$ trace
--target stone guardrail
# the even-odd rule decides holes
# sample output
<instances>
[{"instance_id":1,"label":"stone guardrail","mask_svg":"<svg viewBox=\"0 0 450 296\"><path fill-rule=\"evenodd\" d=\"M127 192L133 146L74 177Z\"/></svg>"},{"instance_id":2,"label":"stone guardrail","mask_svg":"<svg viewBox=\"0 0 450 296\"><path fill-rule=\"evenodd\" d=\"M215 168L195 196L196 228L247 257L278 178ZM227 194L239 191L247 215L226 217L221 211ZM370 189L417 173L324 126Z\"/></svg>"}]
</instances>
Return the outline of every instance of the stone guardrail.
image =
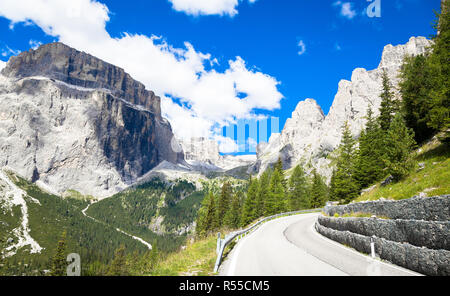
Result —
<instances>
[{"instance_id":1,"label":"stone guardrail","mask_svg":"<svg viewBox=\"0 0 450 296\"><path fill-rule=\"evenodd\" d=\"M230 244L235 238L246 234L254 230L259 226L265 222L274 219L281 217L295 215L300 214L320 212L322 211L322 208L319 209L315 209L298 211L279 214L264 218L260 220L251 226L243 230L233 232L229 234L223 239L221 239L221 235L222 234L218 233L217 248L217 259L215 265L214 272L217 272L221 263L222 257L226 246Z\"/></svg>"}]
</instances>

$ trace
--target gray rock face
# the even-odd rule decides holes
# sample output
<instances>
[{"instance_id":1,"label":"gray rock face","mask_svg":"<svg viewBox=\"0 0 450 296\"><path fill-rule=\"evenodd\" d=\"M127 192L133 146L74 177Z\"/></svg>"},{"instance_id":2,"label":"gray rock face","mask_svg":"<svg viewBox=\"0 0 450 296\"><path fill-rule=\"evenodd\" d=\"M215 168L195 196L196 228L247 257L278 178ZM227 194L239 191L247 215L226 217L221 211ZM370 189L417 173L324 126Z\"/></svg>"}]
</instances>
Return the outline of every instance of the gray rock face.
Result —
<instances>
[{"instance_id":1,"label":"gray rock face","mask_svg":"<svg viewBox=\"0 0 450 296\"><path fill-rule=\"evenodd\" d=\"M338 90L328 115L324 116L322 111L314 100L308 99L299 103L291 118L287 122L280 136L275 134L268 144L258 152L258 166L262 171L269 165L276 161L278 157L290 159L289 167L300 163L304 164L310 163L323 175L329 179L332 172L331 161L326 157L338 147L341 141L342 128L347 121L354 137L358 137L365 126L367 111L369 107L373 110L375 115L378 116L381 102L380 94L382 90L382 73L384 69L396 90L399 82L398 74L405 55L422 55L431 44L425 37L412 37L407 44L395 46L388 45L384 48L381 61L378 68L370 71L358 67L353 71L351 81L345 80L340 81ZM398 95L398 89L394 92ZM289 149L283 149L289 145Z\"/></svg>"},{"instance_id":2,"label":"gray rock face","mask_svg":"<svg viewBox=\"0 0 450 296\"><path fill-rule=\"evenodd\" d=\"M70 189L100 197L106 197L121 190L165 160L174 163L184 162L183 152L174 152L171 148L172 132L169 122L160 116L160 99L138 82L134 80L121 69L60 43L53 43L42 46L36 50L31 50L11 59L0 75L0 167L7 166L29 180L42 182L60 193Z\"/></svg>"}]
</instances>

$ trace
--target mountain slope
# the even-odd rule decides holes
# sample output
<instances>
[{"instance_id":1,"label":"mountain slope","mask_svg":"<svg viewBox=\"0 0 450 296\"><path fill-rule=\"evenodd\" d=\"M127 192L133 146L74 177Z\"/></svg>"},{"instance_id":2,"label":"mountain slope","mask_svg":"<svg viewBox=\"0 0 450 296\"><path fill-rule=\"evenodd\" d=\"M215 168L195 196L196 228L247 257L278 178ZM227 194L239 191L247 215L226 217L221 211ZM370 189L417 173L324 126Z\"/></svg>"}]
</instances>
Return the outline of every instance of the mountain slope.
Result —
<instances>
[{"instance_id":1,"label":"mountain slope","mask_svg":"<svg viewBox=\"0 0 450 296\"><path fill-rule=\"evenodd\" d=\"M11 58L6 67L0 73L0 168L7 165L32 182L40 181L60 193L70 189L99 197L109 196L122 190L163 161L178 163L184 162L183 153L170 149L173 136L170 125L161 115L160 100L154 93L145 89L144 85L132 79L124 70L60 43L51 43Z\"/></svg>"},{"instance_id":2,"label":"mountain slope","mask_svg":"<svg viewBox=\"0 0 450 296\"><path fill-rule=\"evenodd\" d=\"M292 167L299 163L309 164L329 179L332 173L331 160L329 156L340 144L343 125L347 122L354 137L358 137L366 122L367 111L369 106L377 117L381 101L380 97L382 81L381 76L385 70L394 87L397 88L399 81L398 74L404 58L408 55L422 55L431 44L429 40L423 37L411 37L407 44L395 46L388 45L384 48L380 64L376 69L368 71L359 67L353 71L351 81L344 80L340 81L338 90L328 115L324 116L322 110L314 100L308 99L299 103L291 118L286 123L281 135L277 134L270 139L269 145L259 147L258 160L255 166L255 170L261 172L280 157L284 160L286 169Z\"/></svg>"}]
</instances>

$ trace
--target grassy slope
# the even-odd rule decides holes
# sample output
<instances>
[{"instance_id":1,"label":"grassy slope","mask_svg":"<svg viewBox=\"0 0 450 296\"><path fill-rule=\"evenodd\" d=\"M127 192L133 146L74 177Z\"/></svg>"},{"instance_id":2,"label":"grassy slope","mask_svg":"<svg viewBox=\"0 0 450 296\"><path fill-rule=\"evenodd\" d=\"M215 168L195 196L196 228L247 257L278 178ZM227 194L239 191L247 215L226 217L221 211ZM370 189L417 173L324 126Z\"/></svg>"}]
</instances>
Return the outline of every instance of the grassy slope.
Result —
<instances>
[{"instance_id":1,"label":"grassy slope","mask_svg":"<svg viewBox=\"0 0 450 296\"><path fill-rule=\"evenodd\" d=\"M363 194L354 201L358 201L376 200L381 198L397 200L409 198L424 193L428 196L433 196L446 194L450 194L450 151L449 147L442 144L435 140L426 144L419 149L416 157L417 163L424 163L425 167L421 170L417 169L413 171L410 175L400 182L381 187L380 183L376 184L376 188L368 192Z\"/></svg>"},{"instance_id":2,"label":"grassy slope","mask_svg":"<svg viewBox=\"0 0 450 296\"><path fill-rule=\"evenodd\" d=\"M150 275L155 276L202 276L213 275L213 271L216 258L216 252L217 236L212 236L205 239L199 240L187 245L185 250L169 255L165 260L159 263Z\"/></svg>"}]
</instances>

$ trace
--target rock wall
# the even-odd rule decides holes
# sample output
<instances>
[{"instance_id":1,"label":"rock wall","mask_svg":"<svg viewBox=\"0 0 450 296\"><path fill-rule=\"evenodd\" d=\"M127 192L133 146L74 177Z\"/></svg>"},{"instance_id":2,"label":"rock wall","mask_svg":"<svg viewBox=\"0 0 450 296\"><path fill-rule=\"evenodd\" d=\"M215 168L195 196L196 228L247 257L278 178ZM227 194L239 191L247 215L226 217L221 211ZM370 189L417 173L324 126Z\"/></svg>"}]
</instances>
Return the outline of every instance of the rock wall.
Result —
<instances>
[{"instance_id":1,"label":"rock wall","mask_svg":"<svg viewBox=\"0 0 450 296\"><path fill-rule=\"evenodd\" d=\"M383 238L374 238L375 249L378 256L384 260L390 261L395 264L420 273L425 275L434 276L450 276L450 251L444 250L436 250L414 246L407 243L400 243L387 240ZM315 227L318 232L328 238L343 244L350 246L363 253L370 253L370 237L346 231L340 231L329 228L316 223Z\"/></svg>"},{"instance_id":2,"label":"rock wall","mask_svg":"<svg viewBox=\"0 0 450 296\"><path fill-rule=\"evenodd\" d=\"M450 250L450 221L440 221L404 220L400 219L392 220L388 220L372 218L336 218L320 216L318 220L319 224L325 227L340 231L349 231L353 233L370 237L372 236L381 237L391 241L402 243L408 243L415 246L424 247L431 249L441 249Z\"/></svg>"},{"instance_id":3,"label":"rock wall","mask_svg":"<svg viewBox=\"0 0 450 296\"><path fill-rule=\"evenodd\" d=\"M417 197L396 201L382 200L356 203L338 206L328 206L323 209L325 213L330 216L334 216L335 214L342 215L352 213L364 213L387 217L391 219L419 220L432 221L450 221L450 195L439 196L426 198Z\"/></svg>"},{"instance_id":4,"label":"rock wall","mask_svg":"<svg viewBox=\"0 0 450 296\"><path fill-rule=\"evenodd\" d=\"M324 208L324 213L332 217L336 214L341 215L352 213L363 213L386 217L390 219L368 218L340 218L320 216L316 224L316 230L323 235L333 240L350 246L361 252L370 253L370 239L374 237L376 253L380 258L423 274L435 276L450 276L450 195L427 198L416 197L398 201L376 201L357 203L340 206L328 206Z\"/></svg>"}]
</instances>

